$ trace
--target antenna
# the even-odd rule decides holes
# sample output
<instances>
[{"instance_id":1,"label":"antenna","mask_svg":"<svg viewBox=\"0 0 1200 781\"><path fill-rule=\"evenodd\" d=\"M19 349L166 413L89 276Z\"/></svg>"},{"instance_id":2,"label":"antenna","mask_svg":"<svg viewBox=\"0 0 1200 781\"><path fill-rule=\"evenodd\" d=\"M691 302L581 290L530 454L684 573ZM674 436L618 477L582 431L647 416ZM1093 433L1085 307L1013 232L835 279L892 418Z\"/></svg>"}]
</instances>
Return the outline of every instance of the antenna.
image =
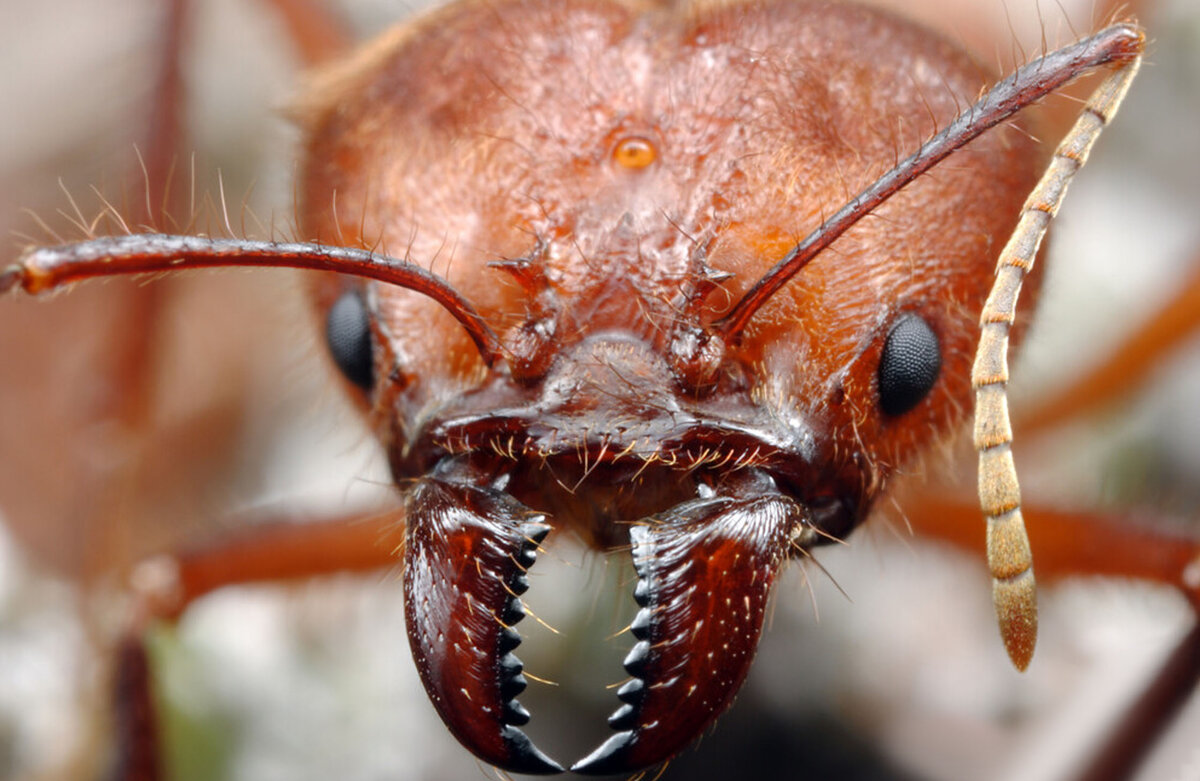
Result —
<instances>
[{"instance_id":1,"label":"antenna","mask_svg":"<svg viewBox=\"0 0 1200 781\"><path fill-rule=\"evenodd\" d=\"M852 226L904 187L949 155L986 131L1078 76L1098 66L1115 62L1128 62L1140 56L1145 44L1144 33L1134 24L1117 24L1104 29L1076 43L1045 55L1024 66L991 88L975 103L912 154L865 189L805 238L754 284L724 317L713 325L714 331L728 343L737 343L748 322L771 297L810 261Z\"/></svg>"},{"instance_id":2,"label":"antenna","mask_svg":"<svg viewBox=\"0 0 1200 781\"><path fill-rule=\"evenodd\" d=\"M979 454L979 499L987 521L987 559L993 579L993 600L1002 638L1011 659L1018 670L1025 670L1032 656L1037 634L1036 585L1032 569L1032 556L1021 510L1020 489L1011 450L1012 434L1006 391L1008 376L1007 349L1019 294L1025 276L1033 266L1044 235L1061 204L1072 178L1084 165L1095 141L1116 113L1140 67L1143 38L1138 37L1139 54L1116 70L1094 91L1069 134L1062 140L1045 172L1025 202L1017 226L998 258L995 282L980 316L981 336L971 376L975 395L974 445Z\"/></svg>"},{"instance_id":3,"label":"antenna","mask_svg":"<svg viewBox=\"0 0 1200 781\"><path fill-rule=\"evenodd\" d=\"M103 238L26 251L12 267L0 272L0 295L19 284L28 293L34 294L85 279L108 276L234 266L286 267L330 271L371 279L419 292L437 302L464 326L487 366L493 366L502 351L500 341L473 307L442 278L411 262L359 249L327 246L313 243L291 243L152 234L141 234Z\"/></svg>"}]
</instances>

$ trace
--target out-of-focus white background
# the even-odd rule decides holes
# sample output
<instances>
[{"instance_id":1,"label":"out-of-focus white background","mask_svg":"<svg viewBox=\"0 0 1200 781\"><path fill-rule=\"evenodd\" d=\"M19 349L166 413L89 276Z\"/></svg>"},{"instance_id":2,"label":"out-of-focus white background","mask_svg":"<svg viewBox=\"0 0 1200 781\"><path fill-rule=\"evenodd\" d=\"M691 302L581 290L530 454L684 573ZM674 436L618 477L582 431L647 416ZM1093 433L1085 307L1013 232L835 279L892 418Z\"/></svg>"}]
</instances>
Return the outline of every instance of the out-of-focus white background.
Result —
<instances>
[{"instance_id":1,"label":"out-of-focus white background","mask_svg":"<svg viewBox=\"0 0 1200 781\"><path fill-rule=\"evenodd\" d=\"M117 498L119 530L72 527L107 468L138 446L77 414L71 400L121 389L90 387L87 351L109 337L105 283L45 302L0 300L0 683L0 779L88 778L108 747L103 730L104 641L120 624L119 582L101 574L105 564L217 531L227 518L260 510L306 517L387 503L391 495L379 457L327 376L292 275L234 272L203 275L171 289L156 416L166 430L138 484L152 500ZM744 693L711 735L667 771L672 778L774 777L1058 779L1065 776L1189 620L1182 602L1169 592L1123 583L1076 583L1045 592L1040 647L1029 674L1012 673L993 626L988 584L980 562L907 536L896 512L818 557L830 575L795 565L778 587L771 625ZM453 742L426 700L409 659L396 572L300 585L229 590L204 600L156 640L184 779L468 778L493 775ZM1161 0L1143 8L1152 51L1134 92L1073 190L1056 227L1045 299L1017 373L1017 395L1026 401L1093 361L1179 284L1200 250L1200 10L1192 0ZM24 207L61 226L56 210L70 208L58 180L90 216L100 208L89 186L111 189L130 169L135 124L148 94L160 3L145 0L1 2L0 25L0 231L40 234ZM215 192L218 169L238 223L243 209L284 226L290 215L295 134L278 111L297 90L296 59L269 9L244 0L198 2L187 61L189 134L202 191ZM1199 354L1186 348L1131 403L1089 418L1056 438L1017 447L1028 496L1070 505L1158 504L1169 515L1194 519L1200 492ZM628 561L579 552L567 542L539 562L527 601L560 635L525 621L521 655L532 673L564 682L558 689L533 684L522 699L535 714L528 731L555 755L568 756L603 738L626 637L608 641L630 611ZM1079 31L1094 29L1090 3L973 0L933 11L927 20L976 46L983 61L1003 63L1074 37L1063 13ZM1200 777L1200 705L1194 697L1174 739L1143 772L1144 779ZM347 0L348 12L364 35L410 13L419 3ZM8 260L24 240L0 240Z\"/></svg>"}]
</instances>

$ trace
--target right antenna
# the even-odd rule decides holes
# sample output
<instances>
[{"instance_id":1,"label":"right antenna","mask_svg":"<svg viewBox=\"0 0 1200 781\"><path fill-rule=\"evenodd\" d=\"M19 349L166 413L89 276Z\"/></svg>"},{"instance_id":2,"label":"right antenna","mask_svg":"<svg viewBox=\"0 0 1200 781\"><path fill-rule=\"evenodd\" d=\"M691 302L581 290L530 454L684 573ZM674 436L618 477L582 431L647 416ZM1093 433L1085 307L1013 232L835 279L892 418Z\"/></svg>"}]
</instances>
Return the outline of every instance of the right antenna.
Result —
<instances>
[{"instance_id":1,"label":"right antenna","mask_svg":"<svg viewBox=\"0 0 1200 781\"><path fill-rule=\"evenodd\" d=\"M1003 642L1014 665L1021 671L1028 667L1037 639L1037 599L1031 552L1022 514L1019 484L1011 451L1012 435L1006 391L1009 374L1007 356L1010 330L1015 318L1017 300L1025 277L1032 267L1048 225L1058 211L1071 180L1085 162L1100 133L1116 113L1138 71L1146 40L1141 30L1132 24L1121 24L1100 31L1082 43L1117 37L1124 38L1121 52L1109 60L1120 65L1094 92L1072 128L1057 148L1048 167L1026 201L1017 226L999 256L994 284L980 316L981 335L971 377L975 395L974 445L979 454L979 498L987 523L987 560L993 580L993 601Z\"/></svg>"},{"instance_id":2,"label":"right antenna","mask_svg":"<svg viewBox=\"0 0 1200 781\"><path fill-rule=\"evenodd\" d=\"M1024 66L991 88L975 103L913 153L861 192L813 231L760 278L722 319L713 324L713 331L729 344L738 342L747 323L772 296L811 260L852 226L912 181L976 137L1077 77L1099 66L1123 62L1125 70L1143 52L1145 40L1142 31L1134 24L1118 24L1106 28L1076 43L1051 52ZM1068 148L1072 139L1089 134L1076 126L1062 147ZM1064 183L1079 165L1073 164L1061 178ZM1112 111L1124 93L1123 87L1111 107ZM1094 112L1095 96L1085 114ZM1056 169L1053 164L1047 176Z\"/></svg>"}]
</instances>

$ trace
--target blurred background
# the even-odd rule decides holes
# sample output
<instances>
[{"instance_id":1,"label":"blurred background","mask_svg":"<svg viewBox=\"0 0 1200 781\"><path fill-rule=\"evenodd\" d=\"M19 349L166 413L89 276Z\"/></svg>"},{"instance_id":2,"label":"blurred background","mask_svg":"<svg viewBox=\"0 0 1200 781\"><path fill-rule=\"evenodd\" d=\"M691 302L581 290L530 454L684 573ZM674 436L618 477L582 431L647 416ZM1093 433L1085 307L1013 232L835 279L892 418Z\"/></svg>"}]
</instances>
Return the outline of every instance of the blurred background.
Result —
<instances>
[{"instance_id":1,"label":"blurred background","mask_svg":"<svg viewBox=\"0 0 1200 781\"><path fill-rule=\"evenodd\" d=\"M126 568L148 554L217 536L237 518L286 517L300 521L395 504L382 460L330 377L295 276L233 270L146 283L108 280L39 302L12 296L0 306L0 779L91 779L109 756L106 717L107 646L121 627ZM736 705L698 745L671 764L662 778L1066 779L1192 619L1176 594L1137 583L1078 581L1045 591L1038 655L1027 675L1013 673L995 631L986 574L977 559L909 535L901 512L882 503L879 516L844 547L820 551L821 567L794 565L781 581L758 660ZM293 585L230 589L200 601L178 625L155 632L154 643L177 779L457 779L495 776L452 741L428 703L410 662L396 571ZM1200 261L1200 10L1192 0L1144 0L1137 10L1152 39L1149 60L1119 118L1074 186L1053 235L1047 288L1016 377L1016 404L1028 403L1104 356L1114 341L1151 313ZM51 230L76 238L74 199L86 223L104 208L93 186L127 214L145 199L134 147L145 136L166 4L155 0L0 0L0 101L10 119L0 125L0 263ZM225 221L206 201L224 191L235 233L287 235L297 134L282 111L303 83L301 60L268 2L208 0L193 4L183 58L187 94L183 154L174 174L195 181L197 229ZM1061 506L1134 507L1195 527L1200 489L1200 354L1191 346L1153 373L1138 397L1033 442L1016 444L1027 497ZM625 556L601 557L561 539L538 564L527 602L558 635L527 619L521 656L530 672L561 685L533 685L521 699L535 715L527 731L554 756L579 755L604 738L628 636L612 638L632 614L632 571ZM894 3L966 44L999 70L1100 25L1090 0L1041 6L1031 0L965 0L960 3ZM1200 703L1196 697L1142 772L1143 779L1200 778ZM419 10L421 2L346 0L336 4L356 36L364 38ZM1054 115L1074 109L1070 98L1047 101Z\"/></svg>"}]
</instances>

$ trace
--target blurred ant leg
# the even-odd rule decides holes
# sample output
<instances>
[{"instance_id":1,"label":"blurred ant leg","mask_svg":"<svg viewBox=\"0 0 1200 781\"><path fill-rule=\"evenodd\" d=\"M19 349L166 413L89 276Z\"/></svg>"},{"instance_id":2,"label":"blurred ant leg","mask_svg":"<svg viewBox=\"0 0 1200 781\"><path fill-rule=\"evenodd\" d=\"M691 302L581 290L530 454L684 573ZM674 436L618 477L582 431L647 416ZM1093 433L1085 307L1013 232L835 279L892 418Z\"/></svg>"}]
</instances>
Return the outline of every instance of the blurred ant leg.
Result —
<instances>
[{"instance_id":1,"label":"blurred ant leg","mask_svg":"<svg viewBox=\"0 0 1200 781\"><path fill-rule=\"evenodd\" d=\"M113 690L114 743L117 753L111 774L106 777L112 781L158 781L164 777L161 761L160 745L148 654L142 633L128 632L116 648Z\"/></svg>"},{"instance_id":2,"label":"blurred ant leg","mask_svg":"<svg viewBox=\"0 0 1200 781\"><path fill-rule=\"evenodd\" d=\"M172 0L165 7L162 33L158 38L159 44L157 76L151 95L143 134L139 145L142 170L138 173L144 187L144 197L133 200L127 222L157 228L163 215L172 213L187 183L171 175L185 143L182 118L185 97L182 63L187 43L190 0Z\"/></svg>"},{"instance_id":3,"label":"blurred ant leg","mask_svg":"<svg viewBox=\"0 0 1200 781\"><path fill-rule=\"evenodd\" d=\"M1094 410L1111 401L1134 390L1150 376L1155 366L1166 358L1188 338L1200 331L1200 253L1193 261L1193 273L1179 288L1173 298L1161 307L1117 348L1111 351L1105 361L1051 396L1018 419L1015 426L1023 434L1038 431Z\"/></svg>"},{"instance_id":4,"label":"blurred ant leg","mask_svg":"<svg viewBox=\"0 0 1200 781\"><path fill-rule=\"evenodd\" d=\"M367 572L400 566L399 552L404 540L403 510L398 509L381 515L363 518L362 514L305 523L269 522L239 529L210 544L169 556L177 589L172 596L172 605L158 611L159 617L174 618L193 601L219 588L261 582L295 580L341 572ZM156 567L154 559L146 565Z\"/></svg>"},{"instance_id":5,"label":"blurred ant leg","mask_svg":"<svg viewBox=\"0 0 1200 781\"><path fill-rule=\"evenodd\" d=\"M263 0L273 7L287 28L289 37L295 45L303 63L310 67L326 63L349 51L354 41L345 19L331 9L328 0Z\"/></svg>"},{"instance_id":6,"label":"blurred ant leg","mask_svg":"<svg viewBox=\"0 0 1200 781\"><path fill-rule=\"evenodd\" d=\"M96 353L89 375L94 386L108 391L82 396L80 419L108 429L116 441L142 444L157 407L156 378L161 349L159 324L169 308L173 290L171 282L155 286L123 286L110 292L113 299L108 329L122 337L106 341ZM172 173L184 137L182 119L184 93L182 64L187 38L189 0L173 0L161 6L162 24L156 39L155 80L143 113L132 117L131 124L142 129L137 135L138 165L128 172L127 181L139 183L127 194L124 219L130 226L156 226L178 206L187 183ZM127 449L123 457L84 465L75 476L76 523L96 536L82 565L85 578L128 559L127 508L122 506L122 497L138 495L148 467L146 450L140 447Z\"/></svg>"},{"instance_id":7,"label":"blurred ant leg","mask_svg":"<svg viewBox=\"0 0 1200 781\"><path fill-rule=\"evenodd\" d=\"M146 561L133 572L135 600L130 621L117 647L113 689L114 725L116 752L112 781L158 781L165 777L156 713L152 667L146 644L146 632L155 621L176 619L193 601L220 587L272 581L296 580L339 572L367 572L400 565L397 550L403 539L402 510L365 519L358 515L309 523L272 522L246 527L208 545L176 554L165 554Z\"/></svg>"},{"instance_id":8,"label":"blurred ant leg","mask_svg":"<svg viewBox=\"0 0 1200 781\"><path fill-rule=\"evenodd\" d=\"M1200 693L1200 622L1198 622L1177 644L1153 680L1127 709L1120 720L1110 731L1103 746L1076 777L1080 781L1105 781L1131 778L1141 760L1147 755L1168 722L1189 698Z\"/></svg>"},{"instance_id":9,"label":"blurred ant leg","mask_svg":"<svg viewBox=\"0 0 1200 781\"><path fill-rule=\"evenodd\" d=\"M1031 505L1025 514L1031 533L1030 540L1040 579L1054 580L1072 576L1113 576L1153 581L1176 587L1187 597L1200 618L1200 539L1125 515L1052 510ZM972 552L983 552L984 540L977 527L978 509L971 498L957 499L929 489L906 490L899 499L916 533L950 542Z\"/></svg>"},{"instance_id":10,"label":"blurred ant leg","mask_svg":"<svg viewBox=\"0 0 1200 781\"><path fill-rule=\"evenodd\" d=\"M1023 506L1039 580L1046 582L1072 576L1117 576L1157 582L1176 587L1189 599L1197 619L1187 634L1180 639L1156 675L1105 736L1103 750L1089 760L1087 768L1076 777L1082 781L1128 778L1187 699L1200 691L1200 538L1125 516L1053 510L1027 505ZM977 528L978 509L972 498L959 501L923 489L905 493L902 501L913 529L919 534L948 541L961 548L982 554L985 543Z\"/></svg>"},{"instance_id":11,"label":"blurred ant leg","mask_svg":"<svg viewBox=\"0 0 1200 781\"><path fill-rule=\"evenodd\" d=\"M182 117L186 98L182 64L189 42L188 33L192 0L170 0L165 9L160 44L156 82L152 91L145 132L139 143L142 169L139 173L144 185L144 196L130 204L134 212L127 216L127 222L160 230L162 217L177 214L188 185L183 175L174 175L187 144ZM265 0L280 18L305 65L312 66L322 64L349 50L353 39L343 19L320 0Z\"/></svg>"}]
</instances>

